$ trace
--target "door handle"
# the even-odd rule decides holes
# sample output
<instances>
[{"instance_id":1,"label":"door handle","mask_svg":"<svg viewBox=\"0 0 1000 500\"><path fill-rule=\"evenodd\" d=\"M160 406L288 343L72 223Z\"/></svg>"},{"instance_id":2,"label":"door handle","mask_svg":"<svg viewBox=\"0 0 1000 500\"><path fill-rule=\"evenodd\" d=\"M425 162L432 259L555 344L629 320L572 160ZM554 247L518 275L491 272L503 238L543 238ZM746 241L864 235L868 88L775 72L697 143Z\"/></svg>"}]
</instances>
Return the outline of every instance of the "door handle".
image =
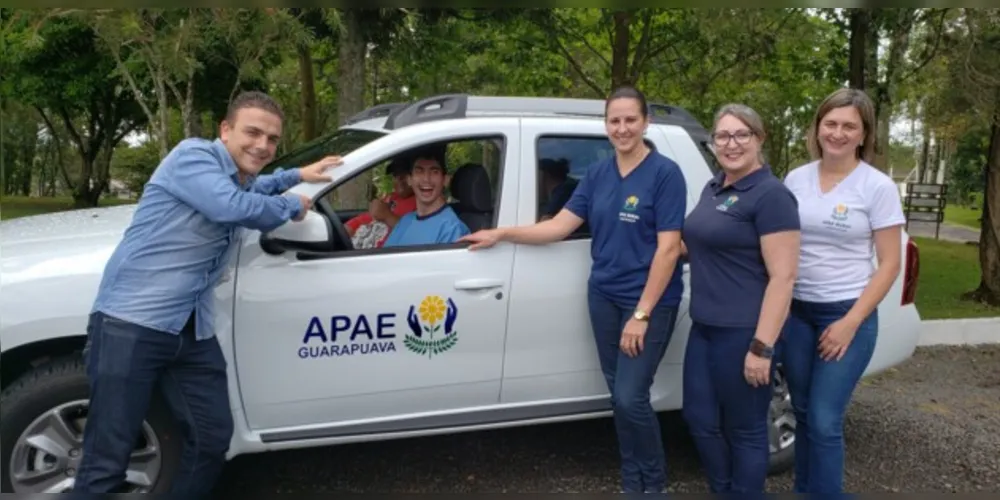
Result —
<instances>
[{"instance_id":1,"label":"door handle","mask_svg":"<svg viewBox=\"0 0 1000 500\"><path fill-rule=\"evenodd\" d=\"M460 290L477 290L494 288L498 288L503 285L503 281L498 279L470 279L468 280L463 280L455 282L455 289Z\"/></svg>"}]
</instances>

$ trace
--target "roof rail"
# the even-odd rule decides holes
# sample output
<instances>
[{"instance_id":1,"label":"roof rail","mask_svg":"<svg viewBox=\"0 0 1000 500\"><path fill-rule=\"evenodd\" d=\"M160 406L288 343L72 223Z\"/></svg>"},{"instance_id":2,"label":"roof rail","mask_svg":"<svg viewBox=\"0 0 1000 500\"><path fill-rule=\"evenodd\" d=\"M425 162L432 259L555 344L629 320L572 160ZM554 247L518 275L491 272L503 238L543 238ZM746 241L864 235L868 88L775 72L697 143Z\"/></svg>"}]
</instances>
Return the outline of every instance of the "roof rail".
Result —
<instances>
[{"instance_id":1,"label":"roof rail","mask_svg":"<svg viewBox=\"0 0 1000 500\"><path fill-rule=\"evenodd\" d=\"M478 96L467 94L445 94L426 98L393 110L383 127L390 130L424 122L448 119L464 118L469 116L510 115L533 115L538 116L553 115L598 117L603 119L605 112L605 101L596 99L558 98L546 97ZM695 117L682 108L659 103L650 103L648 106L651 123L675 125L698 128L703 128Z\"/></svg>"},{"instance_id":2,"label":"roof rail","mask_svg":"<svg viewBox=\"0 0 1000 500\"><path fill-rule=\"evenodd\" d=\"M364 110L352 116L346 120L345 124L351 124L370 119L384 116L388 116L394 111L410 104L405 102L397 102L393 103L386 103L377 105Z\"/></svg>"}]
</instances>

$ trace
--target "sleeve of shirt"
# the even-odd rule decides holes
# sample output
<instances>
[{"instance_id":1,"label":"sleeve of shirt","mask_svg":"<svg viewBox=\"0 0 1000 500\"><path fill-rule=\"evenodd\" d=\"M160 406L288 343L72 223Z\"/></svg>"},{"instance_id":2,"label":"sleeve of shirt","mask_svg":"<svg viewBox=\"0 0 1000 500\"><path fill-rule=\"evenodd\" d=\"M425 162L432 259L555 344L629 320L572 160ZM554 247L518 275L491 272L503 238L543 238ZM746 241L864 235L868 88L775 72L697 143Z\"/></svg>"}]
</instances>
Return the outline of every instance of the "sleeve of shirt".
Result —
<instances>
[{"instance_id":1,"label":"sleeve of shirt","mask_svg":"<svg viewBox=\"0 0 1000 500\"><path fill-rule=\"evenodd\" d=\"M878 230L897 225L905 224L905 216L903 212L902 205L898 189L894 183L890 182L879 182L870 194L869 211L869 217L872 231Z\"/></svg>"},{"instance_id":2,"label":"sleeve of shirt","mask_svg":"<svg viewBox=\"0 0 1000 500\"><path fill-rule=\"evenodd\" d=\"M754 224L760 236L778 232L800 230L800 221L797 200L789 189L783 185L778 185L762 195L758 200L754 216Z\"/></svg>"},{"instance_id":3,"label":"sleeve of shirt","mask_svg":"<svg viewBox=\"0 0 1000 500\"><path fill-rule=\"evenodd\" d=\"M600 162L590 166L586 173L576 187L569 199L563 207L582 219L587 222L590 203L590 199L592 195L593 174L600 166Z\"/></svg>"},{"instance_id":4,"label":"sleeve of shirt","mask_svg":"<svg viewBox=\"0 0 1000 500\"><path fill-rule=\"evenodd\" d=\"M453 243L463 236L470 234L469 228L462 222L460 220L448 225L442 236L443 240L442 243Z\"/></svg>"},{"instance_id":5,"label":"sleeve of shirt","mask_svg":"<svg viewBox=\"0 0 1000 500\"><path fill-rule=\"evenodd\" d=\"M299 169L290 169L286 170L279 168L272 174L259 176L255 181L251 190L254 192L269 195L277 194L286 191L300 182L301 180Z\"/></svg>"},{"instance_id":6,"label":"sleeve of shirt","mask_svg":"<svg viewBox=\"0 0 1000 500\"><path fill-rule=\"evenodd\" d=\"M232 223L241 226L266 232L275 229L299 214L303 208L300 200L296 197L270 196L259 193L240 190L230 177L225 174L216 158L208 151L198 148L192 148L179 154L163 187L173 196L192 207L213 222L222 223Z\"/></svg>"},{"instance_id":7,"label":"sleeve of shirt","mask_svg":"<svg viewBox=\"0 0 1000 500\"><path fill-rule=\"evenodd\" d=\"M654 210L657 232L682 230L686 213L687 199L686 181L679 167L671 164L665 173L659 176L655 189Z\"/></svg>"}]
</instances>

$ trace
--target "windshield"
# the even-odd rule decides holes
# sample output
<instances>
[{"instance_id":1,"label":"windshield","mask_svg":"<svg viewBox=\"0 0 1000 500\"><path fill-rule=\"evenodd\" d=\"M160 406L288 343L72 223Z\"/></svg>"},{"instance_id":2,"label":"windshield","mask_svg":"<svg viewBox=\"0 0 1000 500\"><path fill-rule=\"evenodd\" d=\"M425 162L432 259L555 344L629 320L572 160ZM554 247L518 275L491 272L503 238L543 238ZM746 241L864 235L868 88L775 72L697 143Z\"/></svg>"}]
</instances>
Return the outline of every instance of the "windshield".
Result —
<instances>
[{"instance_id":1,"label":"windshield","mask_svg":"<svg viewBox=\"0 0 1000 500\"><path fill-rule=\"evenodd\" d=\"M276 159L262 170L261 174L269 174L279 167L284 168L295 168L308 165L328 155L336 155L343 156L385 135L386 133L368 130L350 129L345 128L307 143Z\"/></svg>"}]
</instances>

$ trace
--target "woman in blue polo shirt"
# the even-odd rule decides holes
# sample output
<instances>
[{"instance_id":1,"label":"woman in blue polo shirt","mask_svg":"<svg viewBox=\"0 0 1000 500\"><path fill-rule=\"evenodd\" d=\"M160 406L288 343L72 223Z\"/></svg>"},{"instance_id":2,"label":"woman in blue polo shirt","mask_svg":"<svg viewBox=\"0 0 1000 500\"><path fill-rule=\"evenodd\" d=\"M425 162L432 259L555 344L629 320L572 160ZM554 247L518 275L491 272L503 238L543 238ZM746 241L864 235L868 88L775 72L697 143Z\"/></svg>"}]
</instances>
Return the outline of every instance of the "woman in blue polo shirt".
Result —
<instances>
[{"instance_id":1,"label":"woman in blue polo shirt","mask_svg":"<svg viewBox=\"0 0 1000 500\"><path fill-rule=\"evenodd\" d=\"M665 458L658 420L650 405L650 386L671 338L683 289L678 258L680 254L680 234L686 209L686 183L677 164L644 144L643 136L648 124L648 108L644 94L630 86L613 91L606 104L606 130L616 155L591 166L562 210L554 218L531 225L480 231L461 239L473 243L469 249L487 248L502 240L522 244L544 244L563 240L586 221L592 232L591 256L593 261L588 288L589 314L600 362L610 392L621 456L622 489L626 492L663 492L666 484Z\"/></svg>"},{"instance_id":2,"label":"woman in blue polo shirt","mask_svg":"<svg viewBox=\"0 0 1000 500\"><path fill-rule=\"evenodd\" d=\"M766 135L759 115L747 106L732 104L723 107L716 116L712 134L716 158L723 169L704 187L698 202L684 223L683 237L691 272L690 314L693 322L685 353L683 413L700 454L712 493L763 492L769 462L768 419L771 389L773 347L778 338L789 309L799 254L799 222L795 198L765 164L761 150Z\"/></svg>"}]
</instances>

